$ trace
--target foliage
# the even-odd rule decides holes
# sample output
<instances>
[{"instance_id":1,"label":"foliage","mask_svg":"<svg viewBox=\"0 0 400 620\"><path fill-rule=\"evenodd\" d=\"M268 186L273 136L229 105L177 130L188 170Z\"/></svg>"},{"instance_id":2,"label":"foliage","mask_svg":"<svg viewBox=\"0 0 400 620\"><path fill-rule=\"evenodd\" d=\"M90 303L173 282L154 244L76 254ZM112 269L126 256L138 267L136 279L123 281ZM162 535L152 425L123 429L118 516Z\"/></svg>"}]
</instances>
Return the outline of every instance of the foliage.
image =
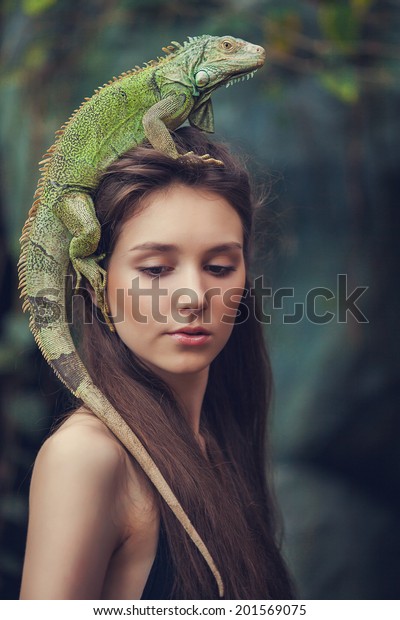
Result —
<instances>
[{"instance_id":1,"label":"foliage","mask_svg":"<svg viewBox=\"0 0 400 620\"><path fill-rule=\"evenodd\" d=\"M345 103L355 103L363 89L367 84L382 88L395 87L398 82L398 66L394 67L392 60L400 58L400 46L387 44L385 40L389 32L384 31L391 8L372 0L353 0L349 2L325 0L314 3L301 3L281 2L278 8L265 15L265 34L270 58L273 64L285 70L288 77L294 74L308 74L316 76L324 88ZM282 74L278 71L278 80L282 80Z\"/></svg>"},{"instance_id":2,"label":"foliage","mask_svg":"<svg viewBox=\"0 0 400 620\"><path fill-rule=\"evenodd\" d=\"M49 8L56 4L57 0L23 0L22 4L22 8L24 12L29 16L33 16L38 15Z\"/></svg>"}]
</instances>

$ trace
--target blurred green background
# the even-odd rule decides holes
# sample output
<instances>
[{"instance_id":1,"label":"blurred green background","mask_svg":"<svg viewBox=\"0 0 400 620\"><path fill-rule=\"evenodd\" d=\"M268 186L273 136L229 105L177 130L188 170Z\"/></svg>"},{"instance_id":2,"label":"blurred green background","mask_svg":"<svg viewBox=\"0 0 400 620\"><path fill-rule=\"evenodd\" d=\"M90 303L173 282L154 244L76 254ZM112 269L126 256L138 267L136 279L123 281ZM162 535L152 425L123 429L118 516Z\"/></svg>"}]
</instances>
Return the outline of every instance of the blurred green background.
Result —
<instances>
[{"instance_id":1,"label":"blurred green background","mask_svg":"<svg viewBox=\"0 0 400 620\"><path fill-rule=\"evenodd\" d=\"M266 46L269 62L251 81L218 91L213 96L217 134L249 156L249 165L260 184L273 177L267 211L274 214L274 225L260 233L261 251L254 269L274 291L282 287L294 288L294 297L284 299L282 310L266 303L263 310L273 316L266 330L274 366L276 387L273 409L273 450L277 494L283 517L285 554L303 599L397 599L400 595L400 535L399 531L400 495L399 326L399 243L400 7L398 1L178 0L3 0L0 8L2 23L0 126L1 146L0 295L0 599L17 599L26 532L28 487L33 460L55 414L67 405L68 398L37 351L20 308L16 283L17 242L38 180L37 162L53 141L54 133L81 101L112 76L159 55L164 44L198 34L231 34ZM287 322L287 318L315 287L333 290L332 300L316 299L315 314L333 313L332 321L316 324L309 315ZM369 287L356 303L369 322L360 324L349 311L343 321L344 301L338 302L337 274L347 274L348 295L358 286Z\"/></svg>"}]
</instances>

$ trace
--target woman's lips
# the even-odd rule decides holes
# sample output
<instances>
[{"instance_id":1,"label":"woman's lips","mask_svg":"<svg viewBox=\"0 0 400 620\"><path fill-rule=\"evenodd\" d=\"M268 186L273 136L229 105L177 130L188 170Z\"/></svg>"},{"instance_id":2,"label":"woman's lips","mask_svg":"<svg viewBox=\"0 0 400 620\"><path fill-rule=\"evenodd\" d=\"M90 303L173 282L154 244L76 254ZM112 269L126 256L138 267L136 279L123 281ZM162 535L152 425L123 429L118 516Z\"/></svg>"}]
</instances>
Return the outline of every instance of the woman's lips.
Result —
<instances>
[{"instance_id":1,"label":"woman's lips","mask_svg":"<svg viewBox=\"0 0 400 620\"><path fill-rule=\"evenodd\" d=\"M197 329L193 329L188 328L187 330L184 329L174 332L167 334L173 339L180 344L192 346L201 345L205 344L211 339L211 334L205 330Z\"/></svg>"}]
</instances>

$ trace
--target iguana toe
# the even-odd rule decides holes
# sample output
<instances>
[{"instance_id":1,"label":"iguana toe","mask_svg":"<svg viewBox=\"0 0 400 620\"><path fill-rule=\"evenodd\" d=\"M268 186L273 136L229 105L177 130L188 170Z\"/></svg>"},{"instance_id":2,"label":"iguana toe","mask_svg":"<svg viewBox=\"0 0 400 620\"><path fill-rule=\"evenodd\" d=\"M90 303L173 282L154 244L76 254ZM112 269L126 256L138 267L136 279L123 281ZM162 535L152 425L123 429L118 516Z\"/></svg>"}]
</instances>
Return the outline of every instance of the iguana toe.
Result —
<instances>
[{"instance_id":1,"label":"iguana toe","mask_svg":"<svg viewBox=\"0 0 400 620\"><path fill-rule=\"evenodd\" d=\"M220 160L216 159L212 157L208 154L199 155L193 152L194 151L190 151L180 156L187 160L191 163L200 163L199 160L203 163L215 165L220 166L224 166L224 162Z\"/></svg>"},{"instance_id":2,"label":"iguana toe","mask_svg":"<svg viewBox=\"0 0 400 620\"><path fill-rule=\"evenodd\" d=\"M86 278L93 290L95 296L96 304L102 313L107 324L111 331L115 331L114 325L111 323L110 314L105 294L107 279L107 271L98 264L106 255L102 254L83 258L76 258L70 259L75 270L77 277L75 288L75 293L81 285L82 275Z\"/></svg>"}]
</instances>

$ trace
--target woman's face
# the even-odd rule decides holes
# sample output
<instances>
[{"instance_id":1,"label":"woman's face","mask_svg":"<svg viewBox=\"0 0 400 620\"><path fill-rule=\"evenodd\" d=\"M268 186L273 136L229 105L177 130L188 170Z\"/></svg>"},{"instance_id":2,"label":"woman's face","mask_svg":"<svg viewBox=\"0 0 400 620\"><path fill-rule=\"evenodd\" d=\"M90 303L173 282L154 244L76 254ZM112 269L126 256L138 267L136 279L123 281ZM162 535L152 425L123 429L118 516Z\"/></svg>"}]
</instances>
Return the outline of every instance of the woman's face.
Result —
<instances>
[{"instance_id":1,"label":"woman's face","mask_svg":"<svg viewBox=\"0 0 400 620\"><path fill-rule=\"evenodd\" d=\"M127 347L154 371L165 379L171 374L197 373L206 369L224 346L230 336L245 281L245 267L243 253L243 234L241 220L231 205L216 193L175 183L165 189L154 192L148 197L142 209L125 222L109 261L108 270L107 297L117 333Z\"/></svg>"}]
</instances>

